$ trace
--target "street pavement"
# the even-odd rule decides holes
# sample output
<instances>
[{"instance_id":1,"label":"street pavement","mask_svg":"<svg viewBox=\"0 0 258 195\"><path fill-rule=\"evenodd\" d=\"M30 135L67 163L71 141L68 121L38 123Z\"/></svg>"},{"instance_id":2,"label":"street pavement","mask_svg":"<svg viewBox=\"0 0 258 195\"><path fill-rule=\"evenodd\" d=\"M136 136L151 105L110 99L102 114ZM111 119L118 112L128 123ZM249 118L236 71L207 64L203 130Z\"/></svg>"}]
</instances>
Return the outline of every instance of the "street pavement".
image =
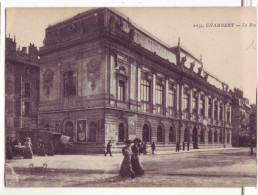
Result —
<instances>
[{"instance_id":1,"label":"street pavement","mask_svg":"<svg viewBox=\"0 0 258 195\"><path fill-rule=\"evenodd\" d=\"M100 187L195 187L231 187L256 186L256 155L250 157L248 148L221 148L219 149L203 149L177 152L173 151L156 151L154 155L150 154L144 156L140 155L140 160L144 168L145 176L133 179L123 179L118 176L119 169L123 158L122 154L114 153L112 157L98 154L94 155L73 155L35 156L31 159L14 159L6 161L6 174L5 181L7 187ZM46 173L31 173L29 166L31 163L35 167L42 166L44 163L47 164Z\"/></svg>"}]
</instances>

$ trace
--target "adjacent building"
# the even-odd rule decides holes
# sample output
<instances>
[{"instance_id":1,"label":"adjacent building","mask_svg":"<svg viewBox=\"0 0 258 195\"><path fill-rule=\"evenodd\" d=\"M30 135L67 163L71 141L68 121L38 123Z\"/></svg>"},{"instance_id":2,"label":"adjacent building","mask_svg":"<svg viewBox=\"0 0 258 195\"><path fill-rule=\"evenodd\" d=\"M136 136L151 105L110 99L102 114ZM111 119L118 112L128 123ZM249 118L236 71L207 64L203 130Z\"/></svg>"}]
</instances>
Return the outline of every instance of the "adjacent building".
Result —
<instances>
[{"instance_id":1,"label":"adjacent building","mask_svg":"<svg viewBox=\"0 0 258 195\"><path fill-rule=\"evenodd\" d=\"M30 44L28 48L28 53L26 47L19 48L17 49L15 38L14 39L10 38L6 38L5 63L5 128L6 136L15 137L19 136L19 131L23 128L36 128L38 123L37 119L37 115L39 102L39 73L40 71L39 66L38 51L34 44Z\"/></svg>"},{"instance_id":2,"label":"adjacent building","mask_svg":"<svg viewBox=\"0 0 258 195\"><path fill-rule=\"evenodd\" d=\"M156 142L159 147L172 147L178 142L189 142L196 147L222 147L232 145L233 119L232 121L233 97L232 92L228 90L228 85L205 70L202 61L180 46L180 39L177 46L171 47L159 41L151 35L130 22L128 18L114 10L103 8L91 10L54 25L50 25L45 32L44 46L40 50L40 100L38 112L38 127L60 132L71 137L74 147L84 148L85 150L103 152L106 143L110 140L114 141L113 146L119 148L126 139L140 138L147 143Z\"/></svg>"}]
</instances>

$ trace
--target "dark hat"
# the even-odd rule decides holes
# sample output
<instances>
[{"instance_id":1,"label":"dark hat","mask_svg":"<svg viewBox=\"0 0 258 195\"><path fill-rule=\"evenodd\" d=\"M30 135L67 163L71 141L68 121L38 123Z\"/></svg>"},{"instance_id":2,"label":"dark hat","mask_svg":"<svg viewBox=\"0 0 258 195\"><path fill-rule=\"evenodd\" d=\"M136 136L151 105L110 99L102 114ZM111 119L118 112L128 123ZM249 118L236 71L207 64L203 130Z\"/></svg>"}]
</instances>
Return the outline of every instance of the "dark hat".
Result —
<instances>
[{"instance_id":1,"label":"dark hat","mask_svg":"<svg viewBox=\"0 0 258 195\"><path fill-rule=\"evenodd\" d=\"M135 142L139 142L140 144L141 140L142 139L136 138L132 141Z\"/></svg>"},{"instance_id":2,"label":"dark hat","mask_svg":"<svg viewBox=\"0 0 258 195\"><path fill-rule=\"evenodd\" d=\"M131 144L133 142L131 140L127 140L123 143L127 144Z\"/></svg>"}]
</instances>

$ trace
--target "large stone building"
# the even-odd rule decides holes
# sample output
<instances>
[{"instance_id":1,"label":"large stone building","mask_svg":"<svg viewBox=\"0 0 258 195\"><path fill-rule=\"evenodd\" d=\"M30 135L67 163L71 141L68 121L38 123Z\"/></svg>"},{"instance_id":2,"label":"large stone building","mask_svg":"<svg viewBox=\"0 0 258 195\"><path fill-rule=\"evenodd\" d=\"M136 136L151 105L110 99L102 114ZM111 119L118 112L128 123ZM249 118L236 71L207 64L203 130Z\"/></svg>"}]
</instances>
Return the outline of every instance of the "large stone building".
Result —
<instances>
[{"instance_id":1,"label":"large stone building","mask_svg":"<svg viewBox=\"0 0 258 195\"><path fill-rule=\"evenodd\" d=\"M157 142L158 147L168 147L175 146L176 142L188 141L200 147L223 147L227 145L231 146L232 127L231 118L233 97L226 84L205 70L202 62L180 46L180 40L176 47L169 47L142 30L116 11L105 8L98 8L75 16L67 20L48 27L45 32L44 46L40 50L41 61L40 66L40 102L38 114L38 126L63 133L71 137L74 147L80 147L86 150L103 151L108 140L114 140L114 147L119 148L126 139L132 139L138 137L147 142Z\"/></svg>"},{"instance_id":2,"label":"large stone building","mask_svg":"<svg viewBox=\"0 0 258 195\"><path fill-rule=\"evenodd\" d=\"M10 38L6 38L5 63L5 124L6 136L15 137L19 136L19 131L24 128L37 128L37 115L39 100L39 66L38 51L36 47L31 43L28 49L28 53L26 47L23 47L21 51L19 47L17 50L15 38L14 39Z\"/></svg>"},{"instance_id":3,"label":"large stone building","mask_svg":"<svg viewBox=\"0 0 258 195\"><path fill-rule=\"evenodd\" d=\"M232 107L233 115L232 122L233 126L232 145L234 147L244 146L248 146L249 142L251 129L250 128L250 115L252 114L253 110L249 104L249 100L243 96L243 91L239 89L235 88L233 94L232 92L233 98L233 102Z\"/></svg>"}]
</instances>

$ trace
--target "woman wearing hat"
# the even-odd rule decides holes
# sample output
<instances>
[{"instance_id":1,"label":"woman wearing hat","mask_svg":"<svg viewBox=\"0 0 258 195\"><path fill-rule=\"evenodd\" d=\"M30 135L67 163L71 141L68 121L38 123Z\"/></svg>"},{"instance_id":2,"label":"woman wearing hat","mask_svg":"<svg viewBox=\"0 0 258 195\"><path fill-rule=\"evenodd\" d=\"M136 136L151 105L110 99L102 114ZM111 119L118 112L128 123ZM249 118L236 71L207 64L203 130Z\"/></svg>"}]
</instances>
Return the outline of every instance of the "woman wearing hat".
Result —
<instances>
[{"instance_id":1,"label":"woman wearing hat","mask_svg":"<svg viewBox=\"0 0 258 195\"><path fill-rule=\"evenodd\" d=\"M131 140L126 140L128 141L125 141L126 146L122 148L122 153L124 157L123 162L122 162L120 170L119 175L120 176L125 178L126 177L132 178L136 176L135 175L132 169L131 161L131 157L132 153L130 149L130 146L132 142Z\"/></svg>"},{"instance_id":2,"label":"woman wearing hat","mask_svg":"<svg viewBox=\"0 0 258 195\"><path fill-rule=\"evenodd\" d=\"M134 171L135 175L136 176L140 176L144 175L144 172L141 165L139 161L139 145L141 142L142 141L138 138L134 139L134 145L131 147L132 153L131 161L132 165L132 170Z\"/></svg>"},{"instance_id":3,"label":"woman wearing hat","mask_svg":"<svg viewBox=\"0 0 258 195\"><path fill-rule=\"evenodd\" d=\"M26 159L32 159L33 152L32 151L32 147L31 140L28 136L26 139L26 143L25 141L24 146L23 158Z\"/></svg>"}]
</instances>

